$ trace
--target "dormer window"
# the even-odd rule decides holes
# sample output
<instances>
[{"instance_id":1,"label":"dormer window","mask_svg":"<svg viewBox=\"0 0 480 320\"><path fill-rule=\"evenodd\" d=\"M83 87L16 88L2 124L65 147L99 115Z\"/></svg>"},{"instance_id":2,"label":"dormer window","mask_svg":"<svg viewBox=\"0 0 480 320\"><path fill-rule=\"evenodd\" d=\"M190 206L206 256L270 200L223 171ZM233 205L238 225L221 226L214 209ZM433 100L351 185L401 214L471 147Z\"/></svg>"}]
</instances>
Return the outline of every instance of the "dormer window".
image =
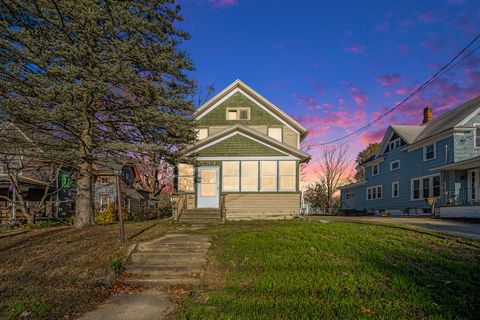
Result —
<instances>
[{"instance_id":1,"label":"dormer window","mask_svg":"<svg viewBox=\"0 0 480 320\"><path fill-rule=\"evenodd\" d=\"M227 120L250 120L250 108L228 108L226 118L227 116Z\"/></svg>"},{"instance_id":2,"label":"dormer window","mask_svg":"<svg viewBox=\"0 0 480 320\"><path fill-rule=\"evenodd\" d=\"M271 127L273 128L268 128L268 136L269 136L278 141L282 142L282 128L275 128Z\"/></svg>"},{"instance_id":3,"label":"dormer window","mask_svg":"<svg viewBox=\"0 0 480 320\"><path fill-rule=\"evenodd\" d=\"M401 139L399 138L396 139L391 141L389 145L389 149L390 151L398 148L401 146Z\"/></svg>"},{"instance_id":4,"label":"dormer window","mask_svg":"<svg viewBox=\"0 0 480 320\"><path fill-rule=\"evenodd\" d=\"M208 137L208 128L198 128L200 129L195 129L196 135L196 140L202 140Z\"/></svg>"}]
</instances>

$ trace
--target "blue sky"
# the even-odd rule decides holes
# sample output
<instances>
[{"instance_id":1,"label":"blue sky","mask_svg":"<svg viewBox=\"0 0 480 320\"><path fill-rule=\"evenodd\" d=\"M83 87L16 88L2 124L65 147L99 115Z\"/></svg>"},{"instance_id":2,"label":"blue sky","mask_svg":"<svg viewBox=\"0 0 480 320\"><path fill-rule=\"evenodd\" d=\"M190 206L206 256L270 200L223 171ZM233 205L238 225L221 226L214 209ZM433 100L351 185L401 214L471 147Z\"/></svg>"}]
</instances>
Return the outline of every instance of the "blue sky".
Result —
<instances>
[{"instance_id":1,"label":"blue sky","mask_svg":"<svg viewBox=\"0 0 480 320\"><path fill-rule=\"evenodd\" d=\"M360 127L400 101L450 59L480 32L480 1L454 0L420 1L298 1L244 0L179 0L185 21L179 26L191 34L191 39L182 45L190 54L196 68L192 75L202 87L213 85L218 92L238 77L311 129L310 140L314 143L328 141L342 136ZM462 102L480 95L480 49L478 51L401 109L353 139L351 150L352 157L370 141L378 141L387 125L394 123L420 123L423 106L429 104L437 115ZM480 39L473 47L480 45Z\"/></svg>"}]
</instances>

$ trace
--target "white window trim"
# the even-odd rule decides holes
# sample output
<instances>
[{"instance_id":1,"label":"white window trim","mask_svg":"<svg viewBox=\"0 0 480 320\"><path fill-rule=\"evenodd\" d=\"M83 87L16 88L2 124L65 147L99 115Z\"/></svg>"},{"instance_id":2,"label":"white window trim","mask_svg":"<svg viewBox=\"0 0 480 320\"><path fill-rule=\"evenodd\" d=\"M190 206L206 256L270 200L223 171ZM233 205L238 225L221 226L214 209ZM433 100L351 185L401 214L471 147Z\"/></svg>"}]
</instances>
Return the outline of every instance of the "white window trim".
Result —
<instances>
[{"instance_id":1,"label":"white window trim","mask_svg":"<svg viewBox=\"0 0 480 320\"><path fill-rule=\"evenodd\" d=\"M229 121L246 121L251 120L251 115L250 108L248 107L232 107L230 108L226 108L226 120ZM247 119L239 119L240 110L241 111L243 111L246 110L248 115ZM235 119L230 119L229 120L228 115L230 111L236 111L237 114L237 118Z\"/></svg>"},{"instance_id":2,"label":"white window trim","mask_svg":"<svg viewBox=\"0 0 480 320\"><path fill-rule=\"evenodd\" d=\"M197 128L195 129L196 137L195 135L195 140L198 141L205 139L209 136L209 128ZM202 130L206 130L206 134L205 138L201 139L199 137L199 132Z\"/></svg>"},{"instance_id":3,"label":"white window trim","mask_svg":"<svg viewBox=\"0 0 480 320\"><path fill-rule=\"evenodd\" d=\"M283 161L278 161L277 164L277 181L278 191L281 192L292 192L296 191L297 187L297 166L295 162L294 165L294 175L293 173L294 181L294 188L292 189L280 189L280 179L281 175L280 174L280 162L282 162ZM287 175L290 176L292 175ZM292 162L294 162L293 160Z\"/></svg>"},{"instance_id":4,"label":"white window trim","mask_svg":"<svg viewBox=\"0 0 480 320\"><path fill-rule=\"evenodd\" d=\"M390 141L389 146L389 151L392 151L393 150L401 147L401 138L397 138L394 140ZM395 144L398 140L398 147L395 147ZM393 149L392 147L393 144Z\"/></svg>"},{"instance_id":5,"label":"white window trim","mask_svg":"<svg viewBox=\"0 0 480 320\"><path fill-rule=\"evenodd\" d=\"M423 161L430 161L436 159L437 152L436 151L436 141L433 142L428 144L424 146L423 147ZM426 150L428 146L433 145L434 153L434 154L433 158L429 159L426 158Z\"/></svg>"},{"instance_id":6,"label":"white window trim","mask_svg":"<svg viewBox=\"0 0 480 320\"><path fill-rule=\"evenodd\" d=\"M366 188L366 200L369 201L375 200L379 200L383 199L383 186L381 185L377 185L373 186ZM375 190L376 194L378 194L377 189L380 188L381 192L381 197L377 197L370 199L368 199L368 191L371 190ZM373 193L372 194L373 196Z\"/></svg>"},{"instance_id":7,"label":"white window trim","mask_svg":"<svg viewBox=\"0 0 480 320\"><path fill-rule=\"evenodd\" d=\"M391 161L390 164L390 171L395 171L400 169L400 160L394 160L396 161ZM394 163L398 163L398 167L394 169L393 166Z\"/></svg>"},{"instance_id":8,"label":"white window trim","mask_svg":"<svg viewBox=\"0 0 480 320\"><path fill-rule=\"evenodd\" d=\"M423 179L429 178L429 193L428 197L434 196L433 195L433 178L438 176L439 178L441 174L432 174L434 175L429 175L418 177L411 178L410 191L410 200L412 201L416 201L423 200L427 197L424 197L423 192ZM419 198L414 198L414 194L413 183L415 180L419 180ZM440 182L440 189L441 187L441 180ZM440 193L441 195L441 190Z\"/></svg>"},{"instance_id":9,"label":"white window trim","mask_svg":"<svg viewBox=\"0 0 480 320\"><path fill-rule=\"evenodd\" d=\"M180 192L184 192L186 193L195 191L195 166L191 164L182 164L185 165L191 165L193 168L192 174L190 175L184 175L180 174L180 170L178 167L178 172L177 181L178 185L177 186L177 190ZM190 179L190 177L193 181L191 190L183 190L179 189L180 181L181 178L186 178Z\"/></svg>"},{"instance_id":10,"label":"white window trim","mask_svg":"<svg viewBox=\"0 0 480 320\"><path fill-rule=\"evenodd\" d=\"M473 145L474 149L480 149L480 146L477 146L476 143L476 137L477 139L476 131L477 127L480 127L480 123L473 123L474 130L473 131Z\"/></svg>"},{"instance_id":11,"label":"white window trim","mask_svg":"<svg viewBox=\"0 0 480 320\"><path fill-rule=\"evenodd\" d=\"M241 167L240 169L241 164L240 161L226 161L222 162L222 191L227 192L237 192L240 190L240 186L241 182L240 183L241 177ZM238 165L237 175L238 179L238 183L236 189L225 189L224 178L225 176L223 168L224 168L224 163L227 162L236 162Z\"/></svg>"},{"instance_id":12,"label":"white window trim","mask_svg":"<svg viewBox=\"0 0 480 320\"><path fill-rule=\"evenodd\" d=\"M398 198L400 196L400 192L399 183L397 180L396 182L392 182L392 186L391 195L392 198ZM398 193L395 197L394 192L395 185L397 186Z\"/></svg>"},{"instance_id":13,"label":"white window trim","mask_svg":"<svg viewBox=\"0 0 480 320\"><path fill-rule=\"evenodd\" d=\"M372 172L372 176L376 176L380 174L380 169L379 164L374 164L374 166L373 164L371 168ZM377 172L375 175L374 171L374 167L377 167Z\"/></svg>"},{"instance_id":14,"label":"white window trim","mask_svg":"<svg viewBox=\"0 0 480 320\"><path fill-rule=\"evenodd\" d=\"M272 138L280 142L283 142L283 128L279 127L268 127L267 130L267 135ZM270 135L270 130L272 129L279 129L280 131L280 140L278 140L274 138Z\"/></svg>"}]
</instances>

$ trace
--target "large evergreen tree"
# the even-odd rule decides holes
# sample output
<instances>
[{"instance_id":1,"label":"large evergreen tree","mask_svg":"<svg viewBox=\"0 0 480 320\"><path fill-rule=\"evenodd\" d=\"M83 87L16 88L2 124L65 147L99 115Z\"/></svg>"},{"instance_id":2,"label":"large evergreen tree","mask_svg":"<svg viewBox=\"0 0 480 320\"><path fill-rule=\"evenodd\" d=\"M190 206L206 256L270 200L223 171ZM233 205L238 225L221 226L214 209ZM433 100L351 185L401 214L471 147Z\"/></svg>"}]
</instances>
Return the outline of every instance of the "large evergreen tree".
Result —
<instances>
[{"instance_id":1,"label":"large evergreen tree","mask_svg":"<svg viewBox=\"0 0 480 320\"><path fill-rule=\"evenodd\" d=\"M177 24L181 19L179 8L171 0L144 1L84 0L2 0L0 5L0 120L20 124L26 134L30 136L49 157L75 168L77 175L76 227L92 225L92 164L95 160L127 155L133 153L154 152L170 162L177 158L178 145L192 141L194 135L191 120L193 108L189 97L193 90L193 83L186 74L193 66L186 53L179 49L179 44L188 38L188 34L177 29Z\"/></svg>"}]
</instances>

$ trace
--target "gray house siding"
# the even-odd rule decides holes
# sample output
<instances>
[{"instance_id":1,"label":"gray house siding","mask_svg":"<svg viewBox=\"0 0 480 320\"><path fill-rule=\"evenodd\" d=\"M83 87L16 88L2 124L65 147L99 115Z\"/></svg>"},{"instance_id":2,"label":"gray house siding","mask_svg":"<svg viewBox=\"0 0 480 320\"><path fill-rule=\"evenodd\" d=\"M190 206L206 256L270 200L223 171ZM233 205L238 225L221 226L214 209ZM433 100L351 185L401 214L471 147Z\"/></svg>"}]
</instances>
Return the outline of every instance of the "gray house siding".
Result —
<instances>
[{"instance_id":1,"label":"gray house siding","mask_svg":"<svg viewBox=\"0 0 480 320\"><path fill-rule=\"evenodd\" d=\"M438 170L430 170L445 164L449 157L451 158L451 153L445 154L445 146L447 146L447 150L453 150L453 136L436 141L436 157L431 160L423 161L423 147L417 149L410 152L404 151L401 149L395 149L384 154L385 160L379 164L379 175L372 175L372 166L366 167L366 175L367 185L362 187L364 190L365 208L372 210L382 210L399 211L404 209L429 208L429 205L423 200L411 200L411 180L414 178L439 174ZM366 188L378 185L382 185L382 198L378 199L366 200ZM399 197L392 197L392 182L399 182ZM400 160L400 168L396 170L390 170L390 162Z\"/></svg>"},{"instance_id":2,"label":"gray house siding","mask_svg":"<svg viewBox=\"0 0 480 320\"><path fill-rule=\"evenodd\" d=\"M454 138L455 141L454 146L454 161L457 162L478 156L480 155L480 148L475 148L474 133L474 129L473 131L474 124L480 124L480 115L476 115L462 126L458 126L457 128L462 128L471 129L467 132L459 133L455 133Z\"/></svg>"}]
</instances>

